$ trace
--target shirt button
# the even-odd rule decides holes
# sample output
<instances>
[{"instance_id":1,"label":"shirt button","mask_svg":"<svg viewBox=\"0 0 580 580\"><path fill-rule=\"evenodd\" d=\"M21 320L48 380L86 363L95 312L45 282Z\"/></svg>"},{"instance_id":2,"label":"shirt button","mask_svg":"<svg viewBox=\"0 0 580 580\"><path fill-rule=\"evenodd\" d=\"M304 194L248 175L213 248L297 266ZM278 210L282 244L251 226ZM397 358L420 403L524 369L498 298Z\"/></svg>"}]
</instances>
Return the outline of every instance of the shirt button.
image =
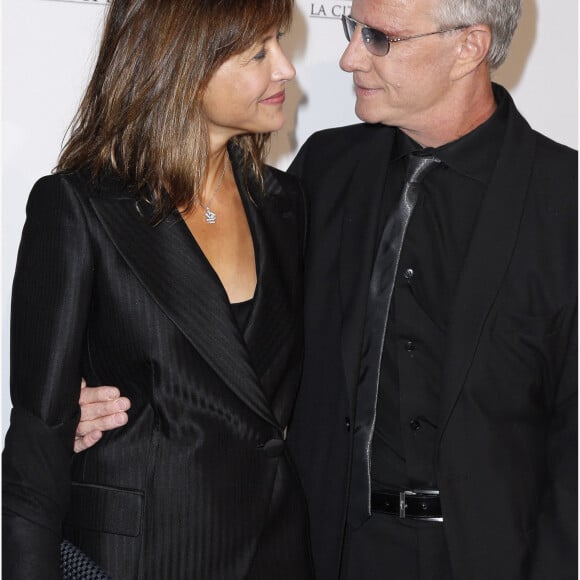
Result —
<instances>
[{"instance_id":1,"label":"shirt button","mask_svg":"<svg viewBox=\"0 0 580 580\"><path fill-rule=\"evenodd\" d=\"M421 425L420 422L415 419L412 419L409 423L410 428L415 431L417 431L421 429Z\"/></svg>"},{"instance_id":2,"label":"shirt button","mask_svg":"<svg viewBox=\"0 0 580 580\"><path fill-rule=\"evenodd\" d=\"M414 271L412 268L408 268L404 271L403 275L405 279L410 280L414 277Z\"/></svg>"},{"instance_id":3,"label":"shirt button","mask_svg":"<svg viewBox=\"0 0 580 580\"><path fill-rule=\"evenodd\" d=\"M345 420L345 426L348 432L351 428L351 422L349 417L346 417Z\"/></svg>"},{"instance_id":4,"label":"shirt button","mask_svg":"<svg viewBox=\"0 0 580 580\"><path fill-rule=\"evenodd\" d=\"M410 352L414 351L416 347L414 342L410 340L408 340L405 344L405 349L409 352Z\"/></svg>"}]
</instances>

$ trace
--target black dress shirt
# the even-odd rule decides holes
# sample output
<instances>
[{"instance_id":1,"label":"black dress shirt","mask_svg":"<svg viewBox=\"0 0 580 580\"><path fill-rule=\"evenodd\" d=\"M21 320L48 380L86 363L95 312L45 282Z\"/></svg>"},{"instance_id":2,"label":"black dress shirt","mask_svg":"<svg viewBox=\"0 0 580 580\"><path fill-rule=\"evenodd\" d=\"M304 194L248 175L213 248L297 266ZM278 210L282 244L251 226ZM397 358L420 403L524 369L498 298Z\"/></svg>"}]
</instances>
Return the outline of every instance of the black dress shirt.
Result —
<instances>
[{"instance_id":1,"label":"black dress shirt","mask_svg":"<svg viewBox=\"0 0 580 580\"><path fill-rule=\"evenodd\" d=\"M462 138L433 150L443 163L429 173L423 183L423 191L409 224L403 245L389 315L381 365L376 420L372 448L371 476L373 490L388 489L428 489L437 487L435 472L435 451L438 434L439 400L450 310L478 213L497 159L506 124L507 108L501 94L495 93L498 107L490 119ZM395 203L404 185L404 155L422 147L398 130L389 166L389 172L381 209L384 220Z\"/></svg>"}]
</instances>

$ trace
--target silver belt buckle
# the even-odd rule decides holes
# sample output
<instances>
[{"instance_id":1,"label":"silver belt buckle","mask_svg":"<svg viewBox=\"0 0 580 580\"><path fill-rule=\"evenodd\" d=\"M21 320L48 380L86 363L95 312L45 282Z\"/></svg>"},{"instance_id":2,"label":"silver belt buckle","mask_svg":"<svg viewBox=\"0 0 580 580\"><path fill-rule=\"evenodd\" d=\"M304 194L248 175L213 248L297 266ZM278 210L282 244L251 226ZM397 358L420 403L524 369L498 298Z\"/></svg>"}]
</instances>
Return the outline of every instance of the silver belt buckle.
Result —
<instances>
[{"instance_id":1,"label":"silver belt buckle","mask_svg":"<svg viewBox=\"0 0 580 580\"><path fill-rule=\"evenodd\" d=\"M399 518L404 519L406 518L406 497L410 496L423 495L431 496L435 497L439 496L439 490L405 490L399 492ZM443 522L443 517L427 517L423 518L416 518L422 521L430 521Z\"/></svg>"}]
</instances>

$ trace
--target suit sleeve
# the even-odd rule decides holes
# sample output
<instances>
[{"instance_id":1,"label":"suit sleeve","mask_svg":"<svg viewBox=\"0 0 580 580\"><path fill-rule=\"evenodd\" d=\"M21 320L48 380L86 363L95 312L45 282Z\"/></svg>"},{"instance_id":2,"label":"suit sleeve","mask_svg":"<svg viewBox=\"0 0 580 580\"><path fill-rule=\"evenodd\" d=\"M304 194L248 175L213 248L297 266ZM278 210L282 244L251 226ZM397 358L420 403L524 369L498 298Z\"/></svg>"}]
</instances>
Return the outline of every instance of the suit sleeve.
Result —
<instances>
[{"instance_id":1,"label":"suit sleeve","mask_svg":"<svg viewBox=\"0 0 580 580\"><path fill-rule=\"evenodd\" d=\"M565 354L547 440L547 474L544 494L541 500L540 510L536 532L536 542L532 549L531 580L551 580L557 578L577 578L577 475L578 441L577 373L578 369L577 348L577 312L575 304L568 309L568 327L572 328L566 347L561 349Z\"/></svg>"},{"instance_id":2,"label":"suit sleeve","mask_svg":"<svg viewBox=\"0 0 580 580\"><path fill-rule=\"evenodd\" d=\"M13 407L3 455L3 571L5 578L28 580L60 578L59 561L62 522L67 510L70 490L70 466L75 432L79 414L78 402L81 374L81 355L92 286L93 258L85 214L74 187L63 176L50 176L39 181L30 193L13 286L11 324L11 394Z\"/></svg>"}]
</instances>

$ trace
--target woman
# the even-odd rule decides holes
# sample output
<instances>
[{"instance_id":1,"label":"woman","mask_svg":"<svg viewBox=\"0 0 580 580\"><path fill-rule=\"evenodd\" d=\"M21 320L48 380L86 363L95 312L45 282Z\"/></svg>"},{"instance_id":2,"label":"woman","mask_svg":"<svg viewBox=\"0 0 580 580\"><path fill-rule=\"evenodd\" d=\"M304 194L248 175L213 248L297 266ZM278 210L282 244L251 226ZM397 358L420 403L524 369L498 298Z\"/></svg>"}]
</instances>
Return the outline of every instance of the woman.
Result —
<instances>
[{"instance_id":1,"label":"woman","mask_svg":"<svg viewBox=\"0 0 580 580\"><path fill-rule=\"evenodd\" d=\"M55 174L38 181L30 195L14 284L12 322L12 395L14 408L4 456L4 572L7 579L59 578L59 545L63 537L77 545L115 579L307 579L311 577L306 511L301 489L284 448L284 434L296 392L301 361L302 256L305 224L303 201L295 179L262 164L269 133L283 126L284 83L294 77L294 69L279 47L279 35L291 18L292 0L112 0L97 64ZM97 447L70 459L78 416L78 391L81 375L91 384L120 384L132 403L128 426L105 435Z\"/></svg>"}]
</instances>

